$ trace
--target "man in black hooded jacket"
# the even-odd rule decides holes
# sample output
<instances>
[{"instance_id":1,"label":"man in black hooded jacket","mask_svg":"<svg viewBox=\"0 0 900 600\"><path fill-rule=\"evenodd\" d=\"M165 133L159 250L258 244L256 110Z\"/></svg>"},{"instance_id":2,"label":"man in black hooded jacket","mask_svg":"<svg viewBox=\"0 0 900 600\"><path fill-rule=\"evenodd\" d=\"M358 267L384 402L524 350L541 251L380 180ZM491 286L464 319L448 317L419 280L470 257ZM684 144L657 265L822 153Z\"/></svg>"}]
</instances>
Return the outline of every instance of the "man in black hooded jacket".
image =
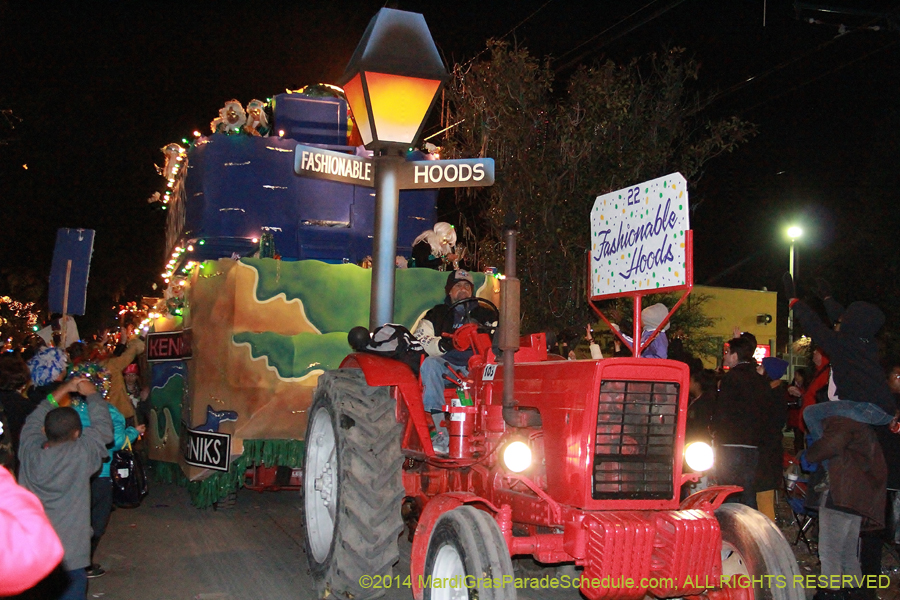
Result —
<instances>
[{"instance_id":1,"label":"man in black hooded jacket","mask_svg":"<svg viewBox=\"0 0 900 600\"><path fill-rule=\"evenodd\" d=\"M832 369L828 390L829 401L808 407L803 414L811 439L816 440L822 436L824 420L832 416L843 416L859 422L874 425L885 425L891 422L896 412L896 403L887 385L879 359L875 336L885 321L884 313L876 306L867 302L855 301L845 310L826 289L822 294L829 317L835 322L835 329L828 327L808 305L797 299L792 277L785 273L784 282L790 305L803 329L830 357Z\"/></svg>"}]
</instances>

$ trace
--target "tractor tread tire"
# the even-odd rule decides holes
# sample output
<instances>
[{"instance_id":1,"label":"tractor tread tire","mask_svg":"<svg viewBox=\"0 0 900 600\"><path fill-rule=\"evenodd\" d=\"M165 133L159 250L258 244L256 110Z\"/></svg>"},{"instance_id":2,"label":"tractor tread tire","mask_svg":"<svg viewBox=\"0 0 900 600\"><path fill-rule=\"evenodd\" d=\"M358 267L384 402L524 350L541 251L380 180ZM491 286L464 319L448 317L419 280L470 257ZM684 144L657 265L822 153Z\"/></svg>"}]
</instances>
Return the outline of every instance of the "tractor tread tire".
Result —
<instances>
[{"instance_id":1,"label":"tractor tread tire","mask_svg":"<svg viewBox=\"0 0 900 600\"><path fill-rule=\"evenodd\" d=\"M800 575L798 564L790 545L776 525L760 512L741 504L729 503L721 505L714 513L720 525L723 543L728 542L739 551L752 577L767 575L784 575L786 586L773 585L753 586L756 600L805 600L806 596L804 589L794 583Z\"/></svg>"},{"instance_id":2,"label":"tractor tread tire","mask_svg":"<svg viewBox=\"0 0 900 600\"><path fill-rule=\"evenodd\" d=\"M474 577L476 581L480 579L489 579L502 583L499 585L479 585L469 590L469 597L485 600L516 600L517 592L514 584L509 580L503 585L504 577L513 577L514 571L506 543L500 530L492 516L471 506L463 505L444 514L436 522L429 545L426 558L425 577L432 576L437 554L443 544L448 543L455 545L464 564L466 575ZM423 589L425 600L432 600L434 585Z\"/></svg>"},{"instance_id":3,"label":"tractor tread tire","mask_svg":"<svg viewBox=\"0 0 900 600\"><path fill-rule=\"evenodd\" d=\"M369 387L361 370L348 369L327 372L320 377L310 416L324 403L330 407L334 419L338 465L337 494L337 511L331 551L323 563L317 565L307 547L312 574L321 598L331 594L339 598L366 600L382 596L385 590L366 589L359 586L362 575L392 577L393 566L399 559L398 538L403 528L401 509L404 494L400 441L402 426L395 419L395 401L386 387Z\"/></svg>"}]
</instances>

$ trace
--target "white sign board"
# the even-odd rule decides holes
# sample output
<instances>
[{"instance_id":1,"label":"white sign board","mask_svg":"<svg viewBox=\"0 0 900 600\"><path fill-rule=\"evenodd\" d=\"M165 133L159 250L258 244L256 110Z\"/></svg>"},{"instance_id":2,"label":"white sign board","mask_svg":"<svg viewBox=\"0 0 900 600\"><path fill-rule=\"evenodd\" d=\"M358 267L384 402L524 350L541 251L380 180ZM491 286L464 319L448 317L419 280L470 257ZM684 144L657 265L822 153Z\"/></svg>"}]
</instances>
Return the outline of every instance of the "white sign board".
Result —
<instances>
[{"instance_id":1,"label":"white sign board","mask_svg":"<svg viewBox=\"0 0 900 600\"><path fill-rule=\"evenodd\" d=\"M687 260L685 231L689 230L689 212L687 182L679 172L596 197L591 214L591 251L590 272L592 297L625 295L637 291L650 293L687 285Z\"/></svg>"}]
</instances>

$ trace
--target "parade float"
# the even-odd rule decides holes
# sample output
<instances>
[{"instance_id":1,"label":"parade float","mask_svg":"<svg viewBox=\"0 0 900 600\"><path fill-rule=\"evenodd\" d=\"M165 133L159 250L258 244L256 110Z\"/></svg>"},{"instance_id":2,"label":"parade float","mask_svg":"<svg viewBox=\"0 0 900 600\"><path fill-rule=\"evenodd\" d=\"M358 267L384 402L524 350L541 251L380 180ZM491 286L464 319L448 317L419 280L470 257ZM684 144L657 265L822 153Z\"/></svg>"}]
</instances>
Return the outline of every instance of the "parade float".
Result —
<instances>
[{"instance_id":1,"label":"parade float","mask_svg":"<svg viewBox=\"0 0 900 600\"><path fill-rule=\"evenodd\" d=\"M158 477L186 482L194 504L202 508L221 501L243 486L259 489L295 488L300 485L307 412L320 373L337 368L348 351L347 334L352 327L368 324L372 270L365 268L373 251L374 195L370 187L297 175L297 145L349 157L360 154L345 100L337 87L320 85L242 106L236 99L224 104L209 133L163 147L165 190L150 198L167 211L165 297L150 309L147 338L151 406L147 446ZM394 321L412 329L424 312L444 298L445 273L429 269L397 269ZM397 255L401 267L417 235L434 226L437 190L408 190L400 193ZM495 299L499 286L495 277L475 273L477 294ZM411 153L409 159L428 159L420 153Z\"/></svg>"}]
</instances>

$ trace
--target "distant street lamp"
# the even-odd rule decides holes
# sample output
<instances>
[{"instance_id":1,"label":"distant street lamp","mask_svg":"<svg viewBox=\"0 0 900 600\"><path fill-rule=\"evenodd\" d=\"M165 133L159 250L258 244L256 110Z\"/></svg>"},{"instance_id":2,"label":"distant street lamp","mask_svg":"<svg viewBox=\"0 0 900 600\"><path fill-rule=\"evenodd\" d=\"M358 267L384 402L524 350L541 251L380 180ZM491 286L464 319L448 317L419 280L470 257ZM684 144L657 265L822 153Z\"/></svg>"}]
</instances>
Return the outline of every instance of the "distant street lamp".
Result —
<instances>
[{"instance_id":1,"label":"distant street lamp","mask_svg":"<svg viewBox=\"0 0 900 600\"><path fill-rule=\"evenodd\" d=\"M375 150L374 165L375 202L376 206L370 315L370 330L393 320L396 245L398 225L399 190L398 173L406 152L418 138L442 85L449 77L422 15L383 7L370 22L340 81L366 149Z\"/></svg>"},{"instance_id":2,"label":"distant street lamp","mask_svg":"<svg viewBox=\"0 0 900 600\"><path fill-rule=\"evenodd\" d=\"M801 237L803 232L801 228L797 226L790 226L787 230L787 234L790 239L789 264L789 272L793 280L796 277L795 272L795 247L794 249L795 240ZM793 381L794 371L793 348L793 310L789 307L788 322L788 355L789 359L788 374L789 383Z\"/></svg>"}]
</instances>

